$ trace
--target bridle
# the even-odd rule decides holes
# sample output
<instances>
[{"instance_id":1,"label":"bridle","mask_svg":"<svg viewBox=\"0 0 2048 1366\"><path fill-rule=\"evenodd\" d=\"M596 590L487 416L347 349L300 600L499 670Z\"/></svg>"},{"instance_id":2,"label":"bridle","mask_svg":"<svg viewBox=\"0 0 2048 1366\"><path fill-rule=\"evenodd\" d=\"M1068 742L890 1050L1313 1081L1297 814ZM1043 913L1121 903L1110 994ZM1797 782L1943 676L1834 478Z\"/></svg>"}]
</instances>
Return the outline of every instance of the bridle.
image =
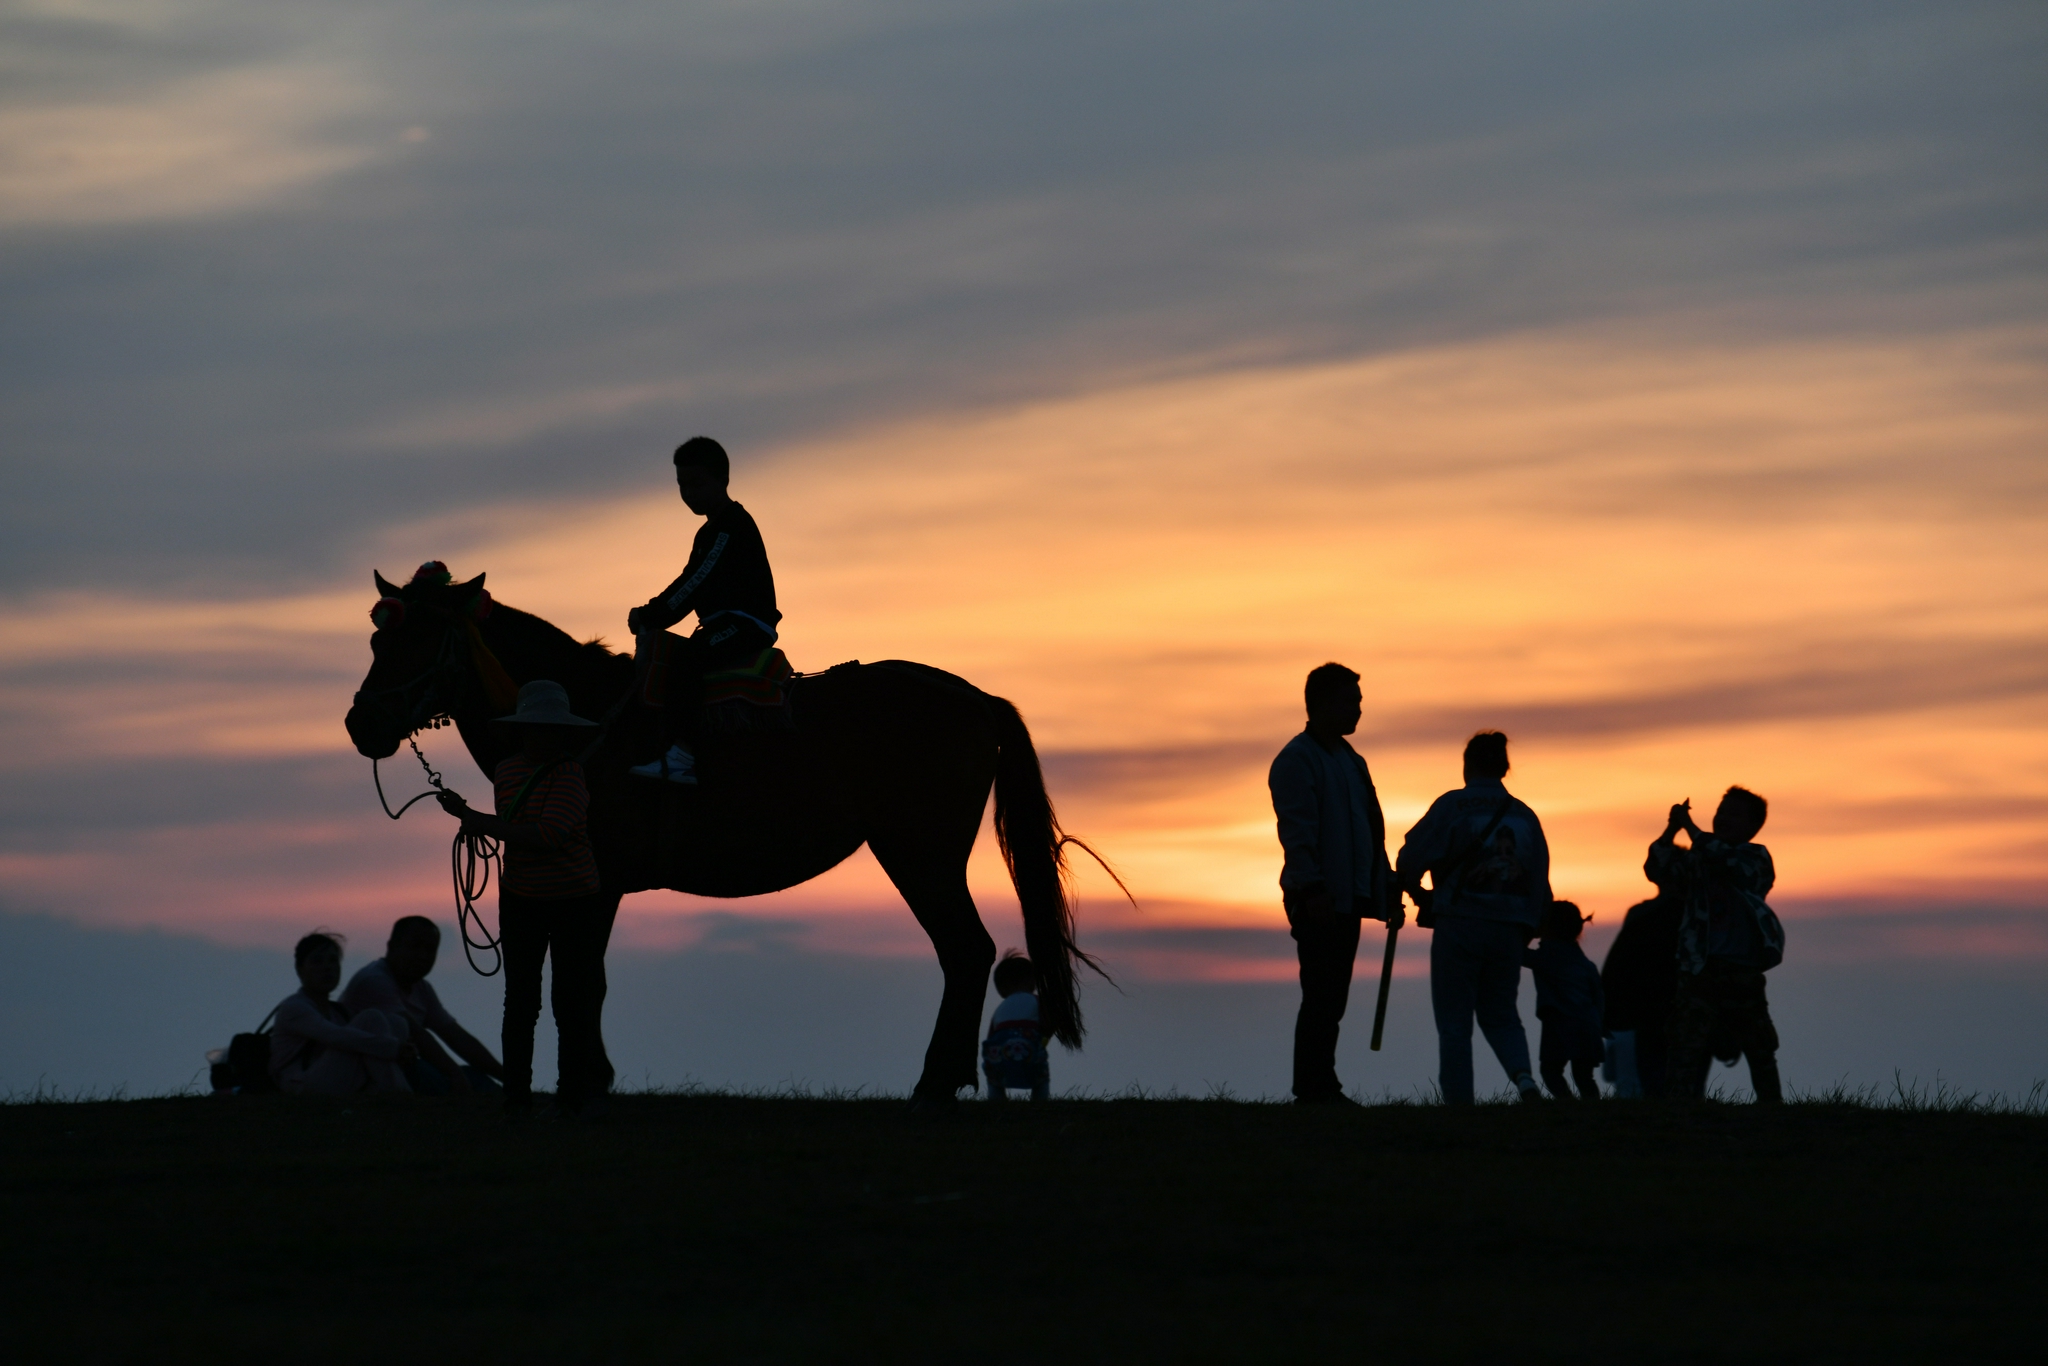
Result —
<instances>
[{"instance_id":1,"label":"bridle","mask_svg":"<svg viewBox=\"0 0 2048 1366\"><path fill-rule=\"evenodd\" d=\"M360 689L353 695L352 706L360 707L365 701L397 695L406 707L404 731L409 737L425 726L428 721L447 710L445 706L435 705L442 676L461 667L463 662L453 616L445 618L440 649L435 663L402 684L378 689ZM418 700L413 700L414 689L419 689Z\"/></svg>"},{"instance_id":2,"label":"bridle","mask_svg":"<svg viewBox=\"0 0 2048 1366\"><path fill-rule=\"evenodd\" d=\"M440 692L443 679L466 664L480 668L458 640L463 621L444 609L428 608L443 624L442 642L435 663L400 685L356 691L353 705L360 706L364 701L396 696L406 708L405 737L426 775L430 787L393 811L383 791L377 759L372 758L373 781L383 812L395 822L415 803L446 791L441 775L431 765L416 741L417 730L451 724ZM458 924L468 962L479 975L493 976L503 968L503 957L498 938L491 934L476 903L487 893L493 863L501 863L502 848L498 840L458 829L451 848L451 868ZM604 716L593 738L576 759L587 764L634 693L628 686ZM497 960L488 971L477 962L478 951L493 953Z\"/></svg>"},{"instance_id":3,"label":"bridle","mask_svg":"<svg viewBox=\"0 0 2048 1366\"><path fill-rule=\"evenodd\" d=\"M430 787L392 810L382 788L378 759L372 759L373 783L384 813L395 822L416 803L446 791L443 781L418 745L415 733L426 726L449 724L441 718L447 707L437 704L442 678L463 665L463 654L457 641L457 622L452 615L443 614L443 637L436 662L401 685L377 689L362 689L355 692L353 705L360 706L365 700L397 696L406 707L405 737L426 775ZM473 970L486 977L498 974L504 959L497 937L491 934L475 904L487 891L493 863L501 856L499 841L457 830L450 853L458 924L466 956ZM478 951L494 954L497 960L488 971L477 962Z\"/></svg>"}]
</instances>

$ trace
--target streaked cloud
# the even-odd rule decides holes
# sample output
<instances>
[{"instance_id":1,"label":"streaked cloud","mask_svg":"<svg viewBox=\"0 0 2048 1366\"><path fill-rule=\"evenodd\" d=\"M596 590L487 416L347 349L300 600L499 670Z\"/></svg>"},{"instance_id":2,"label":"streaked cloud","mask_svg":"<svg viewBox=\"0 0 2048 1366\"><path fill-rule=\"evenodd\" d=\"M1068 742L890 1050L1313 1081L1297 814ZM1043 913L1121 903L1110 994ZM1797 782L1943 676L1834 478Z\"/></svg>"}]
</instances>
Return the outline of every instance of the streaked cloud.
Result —
<instances>
[{"instance_id":1,"label":"streaked cloud","mask_svg":"<svg viewBox=\"0 0 2048 1366\"><path fill-rule=\"evenodd\" d=\"M18 7L8 14L6 111L195 108L149 124L201 148L214 128L253 143L176 177L178 194L310 179L193 221L89 232L11 230L0 265L0 398L17 462L0 572L17 586L215 585L230 577L325 582L396 518L454 513L484 484L514 499L628 492L646 452L702 427L759 450L938 411L1016 404L1168 375L1336 360L1626 320L1741 345L1818 333L1905 336L2038 323L2042 301L2041 72L2048 25L2025 3L1792 9L1775 5L1293 6L1281 13L1226 4L764 5L229 3ZM127 164L112 124L70 166ZM71 213L54 189L21 212Z\"/></svg>"},{"instance_id":2,"label":"streaked cloud","mask_svg":"<svg viewBox=\"0 0 2048 1366\"><path fill-rule=\"evenodd\" d=\"M229 73L167 89L143 99L0 108L0 226L48 227L159 221L244 210L363 163L371 149L320 134L319 125L368 105L370 92L320 68L278 67Z\"/></svg>"},{"instance_id":3,"label":"streaked cloud","mask_svg":"<svg viewBox=\"0 0 2048 1366\"><path fill-rule=\"evenodd\" d=\"M892 656L929 659L1023 705L1067 823L1108 854L1141 900L1132 911L1084 860L1085 922L1137 972L1230 980L1286 971L1271 945L1236 963L1225 949L1271 921L1275 858L1264 767L1298 722L1301 673L1332 656L1365 670L1369 711L1358 742L1374 763L1397 836L1455 776L1463 736L1496 725L1515 737L1515 786L1545 814L1560 889L1610 919L1644 892L1639 863L1668 802L1745 781L1769 794L1787 916L1824 904L2038 905L2048 871L2039 770L2048 678L2039 647L2048 587L2033 546L2046 508L2015 460L2048 430L2048 399L2023 339L1998 334L1738 348L1652 344L1638 334L1543 336L1326 364L1172 378L1002 409L943 414L741 456L737 485L775 547L788 648L801 667ZM308 917L350 925L441 902L447 830L432 812L389 827L338 724L365 657L370 566L399 578L430 555L585 637L617 630L622 609L669 575L690 526L655 461L642 497L540 503L483 501L455 516L393 525L366 547L350 584L213 602L83 593L33 599L0 617L7 741L22 806L1 857L18 901L113 923L199 925L241 940ZM917 953L918 932L865 855L830 877L747 908L822 952ZM621 941L666 951L698 944L721 913L692 898L652 895L630 902ZM971 880L997 933L1015 916L999 863L982 847ZM447 736L426 745L458 788L482 783ZM418 783L404 758L387 768L395 793ZM1788 493L1773 472L1796 463L1805 477Z\"/></svg>"}]
</instances>

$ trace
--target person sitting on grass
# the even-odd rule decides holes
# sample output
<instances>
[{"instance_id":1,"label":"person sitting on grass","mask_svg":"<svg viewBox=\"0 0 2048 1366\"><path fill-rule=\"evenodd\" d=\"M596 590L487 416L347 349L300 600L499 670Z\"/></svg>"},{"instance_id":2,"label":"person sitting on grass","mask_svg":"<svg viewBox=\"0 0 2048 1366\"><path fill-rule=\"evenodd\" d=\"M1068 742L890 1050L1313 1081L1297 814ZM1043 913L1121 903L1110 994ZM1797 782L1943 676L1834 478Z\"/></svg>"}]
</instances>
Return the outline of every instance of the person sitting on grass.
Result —
<instances>
[{"instance_id":1,"label":"person sitting on grass","mask_svg":"<svg viewBox=\"0 0 2048 1366\"><path fill-rule=\"evenodd\" d=\"M269 1071L280 1090L293 1095L349 1096L367 1091L404 1092L412 1090L403 1069L418 1058L403 1019L372 1008L351 1017L329 997L340 981L343 947L339 936L317 931L300 939L293 954L301 988L278 1005L269 1045Z\"/></svg>"},{"instance_id":2,"label":"person sitting on grass","mask_svg":"<svg viewBox=\"0 0 2048 1366\"><path fill-rule=\"evenodd\" d=\"M425 979L435 966L442 933L432 920L418 915L401 917L392 927L384 956L354 973L339 1001L352 1018L371 1008L404 1020L420 1056L406 1071L415 1091L430 1095L499 1090L503 1069L487 1047L460 1026ZM459 1067L439 1041L468 1061Z\"/></svg>"},{"instance_id":3,"label":"person sitting on grass","mask_svg":"<svg viewBox=\"0 0 2048 1366\"><path fill-rule=\"evenodd\" d=\"M1650 846L1645 871L1652 881L1671 890L1682 901L1677 950L1679 977L1668 1031L1670 1095L1701 1099L1717 1044L1723 1039L1748 1058L1752 1088L1759 1104L1780 1104L1783 1094L1775 1054L1780 1045L1765 995L1765 972L1783 960L1784 930L1765 900L1776 879L1769 849L1753 840L1768 819L1766 799L1738 785L1727 790L1714 815L1711 833L1699 830L1691 817L1689 800L1671 806L1666 831ZM1690 849L1676 845L1674 836L1683 829L1690 837Z\"/></svg>"},{"instance_id":4,"label":"person sitting on grass","mask_svg":"<svg viewBox=\"0 0 2048 1366\"><path fill-rule=\"evenodd\" d=\"M1035 992L1035 971L1029 959L1012 949L996 965L993 975L994 986L1001 999L992 1016L988 1035L982 1047L989 1101L1006 1101L1009 1088L1028 1089L1034 1102L1049 1097L1049 1060L1040 1032L1039 1002Z\"/></svg>"},{"instance_id":5,"label":"person sitting on grass","mask_svg":"<svg viewBox=\"0 0 2048 1366\"><path fill-rule=\"evenodd\" d=\"M1567 1064L1577 1084L1577 1099L1594 1100L1601 1098L1595 1070L1603 1057L1602 1035L1604 1004L1601 976L1578 943L1585 921L1576 903L1554 900L1544 916L1539 947L1524 950L1524 962L1533 971L1537 1000L1536 1015L1543 1024L1538 1058L1542 1080L1553 1099L1573 1099L1565 1078Z\"/></svg>"}]
</instances>

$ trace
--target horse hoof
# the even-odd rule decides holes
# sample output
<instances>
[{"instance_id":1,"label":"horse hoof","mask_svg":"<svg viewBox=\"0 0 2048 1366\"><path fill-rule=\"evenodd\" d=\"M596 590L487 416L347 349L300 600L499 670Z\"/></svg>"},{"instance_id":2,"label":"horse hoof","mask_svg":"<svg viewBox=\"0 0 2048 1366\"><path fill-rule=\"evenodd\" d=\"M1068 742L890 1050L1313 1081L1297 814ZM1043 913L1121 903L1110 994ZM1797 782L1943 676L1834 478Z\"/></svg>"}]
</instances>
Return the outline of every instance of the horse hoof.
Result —
<instances>
[{"instance_id":1,"label":"horse hoof","mask_svg":"<svg viewBox=\"0 0 2048 1366\"><path fill-rule=\"evenodd\" d=\"M919 1090L914 1091L909 1101L910 1114L921 1116L935 1116L957 1112L958 1107L957 1092L946 1092L936 1093Z\"/></svg>"}]
</instances>

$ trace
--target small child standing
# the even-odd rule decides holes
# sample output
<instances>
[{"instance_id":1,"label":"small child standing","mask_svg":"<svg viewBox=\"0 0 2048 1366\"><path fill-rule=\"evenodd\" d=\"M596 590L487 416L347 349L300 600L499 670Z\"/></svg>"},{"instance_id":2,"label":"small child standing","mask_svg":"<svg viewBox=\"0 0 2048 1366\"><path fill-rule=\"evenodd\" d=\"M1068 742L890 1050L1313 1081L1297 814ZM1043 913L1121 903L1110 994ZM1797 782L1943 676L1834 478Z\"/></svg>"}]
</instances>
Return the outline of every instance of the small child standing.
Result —
<instances>
[{"instance_id":1,"label":"small child standing","mask_svg":"<svg viewBox=\"0 0 2048 1366\"><path fill-rule=\"evenodd\" d=\"M1564 1076L1569 1063L1582 1101L1601 1098L1594 1070L1603 1058L1602 1024L1604 1009L1603 988L1599 972L1577 942L1586 920L1575 903L1553 900L1544 916L1539 947L1525 950L1524 961L1534 972L1538 1017L1543 1023L1539 1054L1541 1076L1553 1099L1574 1098Z\"/></svg>"},{"instance_id":2,"label":"small child standing","mask_svg":"<svg viewBox=\"0 0 2048 1366\"><path fill-rule=\"evenodd\" d=\"M982 1049L989 1101L1006 1101L1008 1088L1028 1089L1034 1102L1049 1098L1049 1059L1041 1037L1039 1003L1035 991L1035 971L1029 959L1014 950L1006 953L993 970L993 983L1001 999L992 1016L989 1032Z\"/></svg>"}]
</instances>

